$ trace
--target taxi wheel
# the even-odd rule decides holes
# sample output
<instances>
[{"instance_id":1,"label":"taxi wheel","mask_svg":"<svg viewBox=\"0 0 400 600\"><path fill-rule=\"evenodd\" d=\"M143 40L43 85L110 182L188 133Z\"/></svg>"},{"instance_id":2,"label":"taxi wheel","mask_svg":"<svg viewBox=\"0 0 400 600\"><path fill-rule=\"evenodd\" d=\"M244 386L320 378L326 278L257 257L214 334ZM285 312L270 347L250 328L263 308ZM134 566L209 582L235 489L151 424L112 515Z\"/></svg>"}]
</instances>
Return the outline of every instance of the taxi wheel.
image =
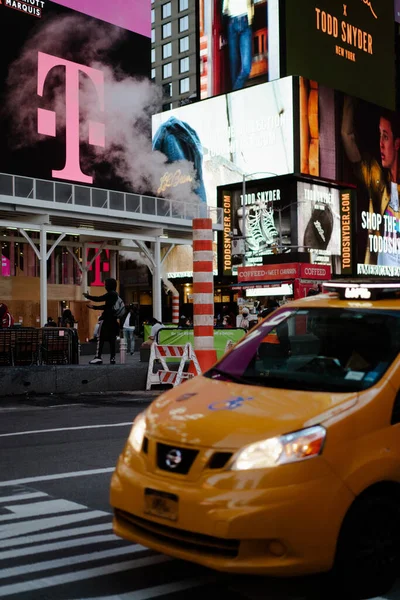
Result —
<instances>
[{"instance_id":1,"label":"taxi wheel","mask_svg":"<svg viewBox=\"0 0 400 600\"><path fill-rule=\"evenodd\" d=\"M399 574L400 560L400 502L398 497L367 495L357 500L345 518L339 537L333 573L335 586L339 586L342 592L351 593L352 597L359 598L366 598L384 593L390 590Z\"/></svg>"}]
</instances>

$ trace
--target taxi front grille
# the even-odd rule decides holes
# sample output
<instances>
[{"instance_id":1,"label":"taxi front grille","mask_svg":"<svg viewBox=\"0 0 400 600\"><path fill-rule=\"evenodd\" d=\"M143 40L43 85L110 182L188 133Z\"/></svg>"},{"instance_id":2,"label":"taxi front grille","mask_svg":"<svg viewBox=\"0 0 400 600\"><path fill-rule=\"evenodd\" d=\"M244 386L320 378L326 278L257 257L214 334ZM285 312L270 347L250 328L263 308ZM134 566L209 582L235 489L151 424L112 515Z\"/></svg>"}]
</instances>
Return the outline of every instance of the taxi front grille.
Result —
<instances>
[{"instance_id":1,"label":"taxi front grille","mask_svg":"<svg viewBox=\"0 0 400 600\"><path fill-rule=\"evenodd\" d=\"M187 474L189 471L195 459L198 454L198 450L183 448L160 443L157 443L157 466L159 469L178 474Z\"/></svg>"},{"instance_id":2,"label":"taxi front grille","mask_svg":"<svg viewBox=\"0 0 400 600\"><path fill-rule=\"evenodd\" d=\"M187 531L161 524L138 517L116 508L115 513L116 517L125 523L134 534L135 531L139 535L143 535L147 538L167 545L174 548L186 550L200 554L210 556L216 555L227 558L234 558L238 556L240 540L230 539L225 539Z\"/></svg>"}]
</instances>

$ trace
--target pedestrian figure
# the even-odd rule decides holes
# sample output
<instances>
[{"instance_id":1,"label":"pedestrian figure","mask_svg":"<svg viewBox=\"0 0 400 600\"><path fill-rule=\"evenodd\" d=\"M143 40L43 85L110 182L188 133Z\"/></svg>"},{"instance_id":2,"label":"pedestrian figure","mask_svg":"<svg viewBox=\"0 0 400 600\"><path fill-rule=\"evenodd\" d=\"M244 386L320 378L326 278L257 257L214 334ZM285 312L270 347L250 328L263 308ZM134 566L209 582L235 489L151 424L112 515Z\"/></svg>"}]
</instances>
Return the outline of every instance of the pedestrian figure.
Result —
<instances>
[{"instance_id":1,"label":"pedestrian figure","mask_svg":"<svg viewBox=\"0 0 400 600\"><path fill-rule=\"evenodd\" d=\"M105 279L104 286L107 292L100 296L95 296L84 293L83 296L93 302L102 302L99 306L88 305L89 309L103 311L99 319L99 329L97 343L96 356L88 364L103 364L102 356L104 344L107 340L110 346L110 364L115 364L116 346L116 339L119 334L120 325L113 308L119 299L119 296L116 290L117 286L116 280L112 278Z\"/></svg>"}]
</instances>

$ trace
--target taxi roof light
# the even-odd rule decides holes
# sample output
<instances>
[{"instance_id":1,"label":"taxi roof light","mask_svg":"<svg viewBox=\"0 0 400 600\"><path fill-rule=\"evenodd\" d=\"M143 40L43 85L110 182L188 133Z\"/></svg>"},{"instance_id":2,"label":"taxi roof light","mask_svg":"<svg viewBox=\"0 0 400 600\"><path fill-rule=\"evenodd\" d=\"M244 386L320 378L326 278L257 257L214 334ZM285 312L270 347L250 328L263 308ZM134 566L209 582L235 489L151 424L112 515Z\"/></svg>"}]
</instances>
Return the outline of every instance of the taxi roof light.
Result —
<instances>
[{"instance_id":1,"label":"taxi roof light","mask_svg":"<svg viewBox=\"0 0 400 600\"><path fill-rule=\"evenodd\" d=\"M337 293L340 299L349 300L376 300L400 297L400 283L368 281L331 281L331 282L322 283L324 291Z\"/></svg>"}]
</instances>

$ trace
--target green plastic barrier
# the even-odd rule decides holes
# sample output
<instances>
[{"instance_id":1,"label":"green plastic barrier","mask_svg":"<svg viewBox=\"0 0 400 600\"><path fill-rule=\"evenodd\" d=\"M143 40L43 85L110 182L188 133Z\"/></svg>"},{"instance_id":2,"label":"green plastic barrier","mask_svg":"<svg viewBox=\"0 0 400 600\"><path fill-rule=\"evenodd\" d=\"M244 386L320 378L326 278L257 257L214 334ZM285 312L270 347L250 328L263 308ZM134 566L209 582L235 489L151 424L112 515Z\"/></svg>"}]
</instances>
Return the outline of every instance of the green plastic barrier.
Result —
<instances>
[{"instance_id":1,"label":"green plastic barrier","mask_svg":"<svg viewBox=\"0 0 400 600\"><path fill-rule=\"evenodd\" d=\"M175 345L182 346L189 342L194 348L194 333L193 329L173 329L162 329L158 331L157 342L160 345ZM222 357L225 352L226 345L228 341L237 342L246 334L245 330L241 328L233 329L220 329L216 328L214 331L214 346L217 353L217 358ZM171 362L179 362L180 358L168 358L167 360Z\"/></svg>"},{"instance_id":2,"label":"green plastic barrier","mask_svg":"<svg viewBox=\"0 0 400 600\"><path fill-rule=\"evenodd\" d=\"M143 342L147 341L147 340L150 335L151 330L152 326L148 324L145 324L144 327L144 337ZM165 324L166 327L171 327L176 328L176 325L172 324Z\"/></svg>"}]
</instances>

